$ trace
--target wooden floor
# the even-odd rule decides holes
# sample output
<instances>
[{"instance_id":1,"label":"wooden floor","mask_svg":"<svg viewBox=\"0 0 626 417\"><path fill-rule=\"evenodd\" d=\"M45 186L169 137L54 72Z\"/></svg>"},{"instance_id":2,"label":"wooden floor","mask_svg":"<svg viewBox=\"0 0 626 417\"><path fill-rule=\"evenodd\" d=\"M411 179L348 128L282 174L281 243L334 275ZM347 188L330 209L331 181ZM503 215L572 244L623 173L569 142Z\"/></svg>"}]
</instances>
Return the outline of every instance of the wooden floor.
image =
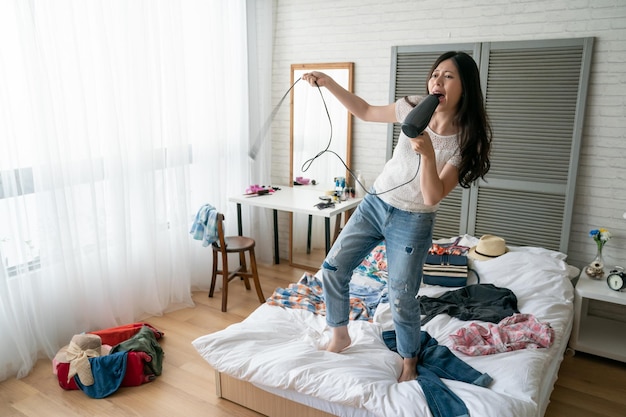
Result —
<instances>
[{"instance_id":1,"label":"wooden floor","mask_svg":"<svg viewBox=\"0 0 626 417\"><path fill-rule=\"evenodd\" d=\"M228 313L221 313L221 293L216 291L216 297L209 299L205 291L192 294L196 306L145 320L166 334L160 341L165 353L162 375L153 382L137 387L120 388L113 396L94 401L80 391L65 391L59 387L49 359L41 359L29 376L19 380L11 379L0 383L0 417L108 416L115 417L134 416L185 416L237 417L259 416L259 414L216 397L215 390L214 372L192 347L191 341L200 336L221 329L246 317L259 304L254 290L245 291L242 283L233 282L230 289ZM626 364L578 353L564 359L546 417L626 417ZM266 298L277 287L283 287L297 280L302 274L302 270L291 268L285 264L275 266L259 265L262 284Z\"/></svg>"}]
</instances>

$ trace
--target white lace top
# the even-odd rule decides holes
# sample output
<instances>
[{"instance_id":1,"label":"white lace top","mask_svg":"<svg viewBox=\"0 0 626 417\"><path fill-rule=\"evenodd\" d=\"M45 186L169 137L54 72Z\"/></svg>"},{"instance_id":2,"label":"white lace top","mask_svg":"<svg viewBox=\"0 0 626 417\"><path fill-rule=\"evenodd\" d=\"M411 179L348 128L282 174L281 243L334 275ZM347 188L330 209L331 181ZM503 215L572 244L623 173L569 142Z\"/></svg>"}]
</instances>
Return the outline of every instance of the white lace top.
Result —
<instances>
[{"instance_id":1,"label":"white lace top","mask_svg":"<svg viewBox=\"0 0 626 417\"><path fill-rule=\"evenodd\" d=\"M400 132L399 139L391 158L385 165L382 172L374 183L374 188L381 199L392 206L402 210L414 212L435 212L439 205L431 206L425 205L420 185L419 174L412 181L389 192L384 192L412 179L419 167L420 157L411 149L410 141L404 133ZM457 135L445 136L438 135L429 128L425 129L430 135L436 155L437 173L441 172L447 162L457 167L460 165L461 159ZM396 102L396 116L398 121L403 121L413 107L402 98ZM424 96L410 96L409 100L413 103L419 103Z\"/></svg>"}]
</instances>

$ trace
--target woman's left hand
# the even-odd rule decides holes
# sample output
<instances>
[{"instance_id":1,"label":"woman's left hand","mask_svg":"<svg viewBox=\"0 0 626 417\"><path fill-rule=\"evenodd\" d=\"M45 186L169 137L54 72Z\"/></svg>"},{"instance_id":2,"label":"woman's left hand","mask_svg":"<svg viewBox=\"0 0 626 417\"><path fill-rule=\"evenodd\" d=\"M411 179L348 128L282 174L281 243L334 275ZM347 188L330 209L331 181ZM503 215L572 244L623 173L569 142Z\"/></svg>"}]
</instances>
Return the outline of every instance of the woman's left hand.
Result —
<instances>
[{"instance_id":1,"label":"woman's left hand","mask_svg":"<svg viewBox=\"0 0 626 417\"><path fill-rule=\"evenodd\" d=\"M409 138L412 148L416 153L426 157L434 157L434 150L430 136L428 132L425 131L421 133L415 138Z\"/></svg>"}]
</instances>

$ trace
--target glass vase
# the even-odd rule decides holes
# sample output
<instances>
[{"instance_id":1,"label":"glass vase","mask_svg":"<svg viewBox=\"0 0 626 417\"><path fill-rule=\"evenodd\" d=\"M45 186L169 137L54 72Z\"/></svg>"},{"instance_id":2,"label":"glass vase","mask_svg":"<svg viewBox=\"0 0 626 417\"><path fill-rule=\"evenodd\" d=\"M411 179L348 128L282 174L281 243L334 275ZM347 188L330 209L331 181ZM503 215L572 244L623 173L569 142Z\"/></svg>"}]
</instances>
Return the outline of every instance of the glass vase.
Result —
<instances>
[{"instance_id":1,"label":"glass vase","mask_svg":"<svg viewBox=\"0 0 626 417\"><path fill-rule=\"evenodd\" d=\"M585 269L585 272L589 278L599 280L604 277L604 265L605 265L602 252L602 247L599 246L595 258L591 262Z\"/></svg>"}]
</instances>

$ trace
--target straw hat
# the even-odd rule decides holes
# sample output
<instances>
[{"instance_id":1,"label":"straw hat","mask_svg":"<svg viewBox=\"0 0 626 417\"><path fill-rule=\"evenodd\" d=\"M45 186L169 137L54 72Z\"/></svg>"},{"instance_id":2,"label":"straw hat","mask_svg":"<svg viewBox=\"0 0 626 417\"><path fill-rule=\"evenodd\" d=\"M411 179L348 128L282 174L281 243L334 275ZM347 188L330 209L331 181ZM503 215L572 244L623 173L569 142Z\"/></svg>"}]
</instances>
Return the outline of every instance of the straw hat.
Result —
<instances>
[{"instance_id":1,"label":"straw hat","mask_svg":"<svg viewBox=\"0 0 626 417\"><path fill-rule=\"evenodd\" d=\"M68 375L68 383L72 378L77 374L82 384L86 386L90 386L94 384L94 380L90 364L88 359L101 356L103 353L103 349L100 336L94 334L84 333L75 335L71 339L70 344L62 348L57 354L55 358L58 362L70 364ZM104 354L109 353L104 349Z\"/></svg>"},{"instance_id":2,"label":"straw hat","mask_svg":"<svg viewBox=\"0 0 626 417\"><path fill-rule=\"evenodd\" d=\"M482 236L476 246L469 249L468 256L477 260L487 260L495 258L508 252L509 250L503 238L496 236L487 234Z\"/></svg>"}]
</instances>

